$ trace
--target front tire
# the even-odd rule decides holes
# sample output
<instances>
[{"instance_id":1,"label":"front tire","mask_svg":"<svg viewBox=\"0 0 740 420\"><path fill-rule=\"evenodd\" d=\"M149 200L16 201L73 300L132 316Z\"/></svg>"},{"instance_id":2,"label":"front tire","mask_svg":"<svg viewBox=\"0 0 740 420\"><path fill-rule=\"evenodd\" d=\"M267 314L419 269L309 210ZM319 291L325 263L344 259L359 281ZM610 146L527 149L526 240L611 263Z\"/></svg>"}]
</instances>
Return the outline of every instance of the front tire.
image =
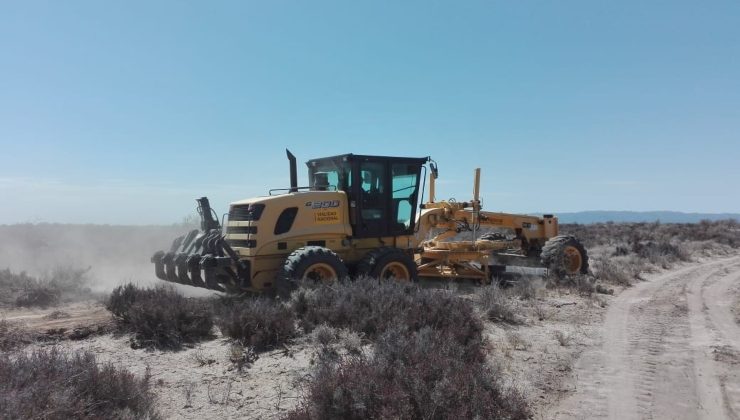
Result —
<instances>
[{"instance_id":1,"label":"front tire","mask_svg":"<svg viewBox=\"0 0 740 420\"><path fill-rule=\"evenodd\" d=\"M290 254L276 276L275 287L277 295L283 298L288 298L291 292L297 288L299 282L308 281L327 284L348 277L348 272L347 267L340 257L334 252L326 248L318 246L308 246L297 249Z\"/></svg>"},{"instance_id":2,"label":"front tire","mask_svg":"<svg viewBox=\"0 0 740 420\"><path fill-rule=\"evenodd\" d=\"M543 247L541 253L541 260L542 264L558 277L562 277L580 274L587 274L589 265L587 251L576 237L568 235L559 235L548 240Z\"/></svg>"},{"instance_id":3,"label":"front tire","mask_svg":"<svg viewBox=\"0 0 740 420\"><path fill-rule=\"evenodd\" d=\"M397 248L383 247L368 252L362 260L357 264L357 275L376 278L382 281L393 279L400 282L416 282L418 278L417 265L411 256L402 250Z\"/></svg>"}]
</instances>

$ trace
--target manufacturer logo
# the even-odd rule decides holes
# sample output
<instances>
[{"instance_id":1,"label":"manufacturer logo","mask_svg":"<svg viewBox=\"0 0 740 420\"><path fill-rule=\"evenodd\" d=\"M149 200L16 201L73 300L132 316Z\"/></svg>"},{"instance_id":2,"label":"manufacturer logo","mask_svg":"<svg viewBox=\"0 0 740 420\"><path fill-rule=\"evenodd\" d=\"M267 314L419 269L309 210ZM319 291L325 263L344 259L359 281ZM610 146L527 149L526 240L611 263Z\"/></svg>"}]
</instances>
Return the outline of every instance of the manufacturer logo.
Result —
<instances>
[{"instance_id":1,"label":"manufacturer logo","mask_svg":"<svg viewBox=\"0 0 740 420\"><path fill-rule=\"evenodd\" d=\"M313 209L317 209L334 208L339 207L341 201L337 200L326 200L324 201L309 201L305 203L305 207L310 207Z\"/></svg>"}]
</instances>

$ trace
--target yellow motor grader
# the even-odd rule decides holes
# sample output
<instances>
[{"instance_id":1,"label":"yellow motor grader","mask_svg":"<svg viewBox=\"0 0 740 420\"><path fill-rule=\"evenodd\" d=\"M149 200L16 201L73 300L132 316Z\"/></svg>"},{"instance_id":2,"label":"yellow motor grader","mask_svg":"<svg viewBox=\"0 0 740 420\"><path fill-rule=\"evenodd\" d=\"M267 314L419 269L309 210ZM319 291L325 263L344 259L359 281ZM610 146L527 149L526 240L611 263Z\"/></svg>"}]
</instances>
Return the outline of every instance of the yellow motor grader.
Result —
<instances>
[{"instance_id":1,"label":"yellow motor grader","mask_svg":"<svg viewBox=\"0 0 740 420\"><path fill-rule=\"evenodd\" d=\"M559 235L557 218L552 215L532 216L482 211L479 197L480 169L475 169L473 195L470 201L436 201L435 182L438 177L437 164L429 158L394 157L347 154L308 160L309 187L298 187L296 158L286 150L290 165L290 188L269 190L269 195L232 202L223 225L205 197L197 199L202 228L175 239L169 251L159 251L152 257L157 277L167 281L231 293L271 291L286 296L301 280L328 281L356 276L365 276L402 281L415 281L420 277L469 278L487 282L506 267L501 262L522 261L511 265L530 265L534 262L560 277L588 272L588 255L582 244L573 236ZM429 187L427 201L423 199L427 178Z\"/></svg>"}]
</instances>

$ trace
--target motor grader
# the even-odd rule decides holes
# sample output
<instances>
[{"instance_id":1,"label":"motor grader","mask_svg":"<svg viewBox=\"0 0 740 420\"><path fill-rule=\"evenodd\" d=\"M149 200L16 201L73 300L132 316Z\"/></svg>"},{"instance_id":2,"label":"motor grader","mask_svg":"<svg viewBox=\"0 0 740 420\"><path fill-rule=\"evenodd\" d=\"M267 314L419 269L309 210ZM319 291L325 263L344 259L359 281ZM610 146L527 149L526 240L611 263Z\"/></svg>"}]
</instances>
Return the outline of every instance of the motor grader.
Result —
<instances>
[{"instance_id":1,"label":"motor grader","mask_svg":"<svg viewBox=\"0 0 740 420\"><path fill-rule=\"evenodd\" d=\"M167 281L229 293L272 292L284 296L305 280L325 282L351 277L364 276L401 281L415 281L420 277L465 278L488 282L507 265L541 265L557 276L577 275L588 271L588 253L574 236L559 235L558 219L552 215L534 216L482 211L480 197L480 169L474 171L473 194L470 201L436 200L434 189L439 169L431 158L392 157L348 154L314 159L307 161L309 186L298 187L296 157L286 150L290 166L290 188L269 190L269 195L232 202L222 224L206 197L197 200L202 228L175 239L169 251L159 251L152 257L157 277ZM428 178L428 199L423 198Z\"/></svg>"}]
</instances>

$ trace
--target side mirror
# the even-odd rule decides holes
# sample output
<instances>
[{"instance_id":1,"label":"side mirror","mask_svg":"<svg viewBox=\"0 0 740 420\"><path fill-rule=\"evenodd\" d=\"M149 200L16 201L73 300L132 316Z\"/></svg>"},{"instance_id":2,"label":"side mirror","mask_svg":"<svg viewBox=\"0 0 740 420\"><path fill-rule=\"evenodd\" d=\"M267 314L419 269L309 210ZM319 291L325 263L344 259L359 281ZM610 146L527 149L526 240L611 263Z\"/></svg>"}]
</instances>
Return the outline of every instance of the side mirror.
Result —
<instances>
[{"instance_id":1,"label":"side mirror","mask_svg":"<svg viewBox=\"0 0 740 420\"><path fill-rule=\"evenodd\" d=\"M436 163L432 162L431 161L430 166L431 172L435 180L436 179L438 178L438 169Z\"/></svg>"}]
</instances>

